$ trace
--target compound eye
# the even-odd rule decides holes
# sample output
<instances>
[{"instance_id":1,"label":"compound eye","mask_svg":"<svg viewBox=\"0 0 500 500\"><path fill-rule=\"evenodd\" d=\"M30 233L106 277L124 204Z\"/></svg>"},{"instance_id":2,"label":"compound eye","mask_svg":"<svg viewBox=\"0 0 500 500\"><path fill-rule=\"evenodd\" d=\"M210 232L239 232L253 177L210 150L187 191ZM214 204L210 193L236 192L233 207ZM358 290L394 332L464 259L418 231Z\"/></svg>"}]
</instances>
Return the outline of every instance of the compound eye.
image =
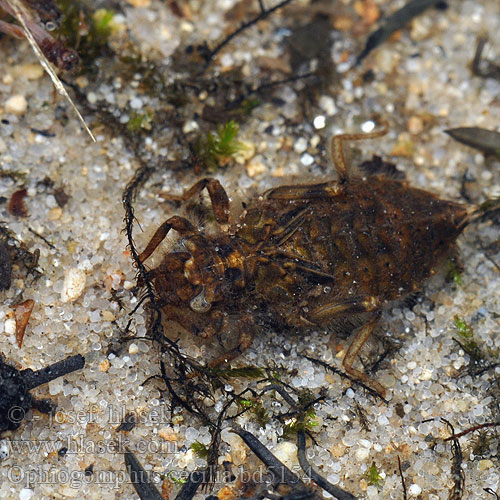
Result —
<instances>
[{"instance_id":1,"label":"compound eye","mask_svg":"<svg viewBox=\"0 0 500 500\"><path fill-rule=\"evenodd\" d=\"M210 310L211 304L206 300L204 288L202 288L201 292L190 301L190 306L193 311L199 313L204 313Z\"/></svg>"}]
</instances>

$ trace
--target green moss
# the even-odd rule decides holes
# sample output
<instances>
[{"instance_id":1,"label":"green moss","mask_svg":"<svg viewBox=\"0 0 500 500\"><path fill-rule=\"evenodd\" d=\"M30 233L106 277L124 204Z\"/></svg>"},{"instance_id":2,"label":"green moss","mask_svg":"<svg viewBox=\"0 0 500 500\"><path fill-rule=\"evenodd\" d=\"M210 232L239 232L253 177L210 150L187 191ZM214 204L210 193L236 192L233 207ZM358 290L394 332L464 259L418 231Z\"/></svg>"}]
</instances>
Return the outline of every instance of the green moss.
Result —
<instances>
[{"instance_id":1,"label":"green moss","mask_svg":"<svg viewBox=\"0 0 500 500\"><path fill-rule=\"evenodd\" d=\"M482 360L484 356L479 346L474 337L474 332L471 326L463 319L456 315L454 319L455 327L457 331L458 335L458 339L460 344L467 353L474 361L478 361Z\"/></svg>"},{"instance_id":2,"label":"green moss","mask_svg":"<svg viewBox=\"0 0 500 500\"><path fill-rule=\"evenodd\" d=\"M198 441L194 441L191 445L190 449L191 448L198 458L202 458L204 459L208 457L208 447Z\"/></svg>"},{"instance_id":3,"label":"green moss","mask_svg":"<svg viewBox=\"0 0 500 500\"><path fill-rule=\"evenodd\" d=\"M485 213L493 211L498 210L500 209L500 198L494 198L487 200L482 203L478 206L480 211Z\"/></svg>"},{"instance_id":4,"label":"green moss","mask_svg":"<svg viewBox=\"0 0 500 500\"><path fill-rule=\"evenodd\" d=\"M210 131L207 136L207 143L210 154L220 157L232 156L241 149L240 143L238 142L236 138L239 132L239 126L233 119L227 123L218 127L216 136Z\"/></svg>"},{"instance_id":5,"label":"green moss","mask_svg":"<svg viewBox=\"0 0 500 500\"><path fill-rule=\"evenodd\" d=\"M260 99L256 98L252 98L254 99L244 99L242 103L241 108L242 113L246 116L250 115L250 114L256 107L260 105Z\"/></svg>"},{"instance_id":6,"label":"green moss","mask_svg":"<svg viewBox=\"0 0 500 500\"><path fill-rule=\"evenodd\" d=\"M142 130L151 130L153 118L153 114L147 111L144 113L131 112L130 118L127 124L127 129L132 132L138 132Z\"/></svg>"},{"instance_id":7,"label":"green moss","mask_svg":"<svg viewBox=\"0 0 500 500\"><path fill-rule=\"evenodd\" d=\"M490 446L494 441L495 437L498 438L498 436L492 433L487 430L479 432L476 437L473 438L471 444L473 455L481 457L489 456L490 452Z\"/></svg>"},{"instance_id":8,"label":"green moss","mask_svg":"<svg viewBox=\"0 0 500 500\"><path fill-rule=\"evenodd\" d=\"M92 17L93 25L93 35L96 42L102 44L107 43L108 39L112 32L114 27L113 24L113 19L115 15L114 11L105 9L99 9L95 11Z\"/></svg>"},{"instance_id":9,"label":"green moss","mask_svg":"<svg viewBox=\"0 0 500 500\"><path fill-rule=\"evenodd\" d=\"M241 398L238 400L238 404L244 409L248 409L252 408L254 403L251 400L243 398Z\"/></svg>"},{"instance_id":10,"label":"green moss","mask_svg":"<svg viewBox=\"0 0 500 500\"><path fill-rule=\"evenodd\" d=\"M252 366L244 366L246 367L232 368L222 369L218 368L212 370L213 374L222 378L264 378L265 376L264 372L259 368Z\"/></svg>"},{"instance_id":11,"label":"green moss","mask_svg":"<svg viewBox=\"0 0 500 500\"><path fill-rule=\"evenodd\" d=\"M209 132L204 136L200 136L195 146L196 152L198 156L205 166L210 171L214 171L228 163L228 161L245 147L237 138L239 131L239 126L236 121L232 120L223 125L219 125L216 133Z\"/></svg>"},{"instance_id":12,"label":"green moss","mask_svg":"<svg viewBox=\"0 0 500 500\"><path fill-rule=\"evenodd\" d=\"M454 323L458 336L456 339L465 352L470 356L471 360L474 364L483 366L489 362L494 364L497 363L500 355L500 350L485 346L481 346L478 342L474 334L474 331L471 325L457 315L454 319Z\"/></svg>"},{"instance_id":13,"label":"green moss","mask_svg":"<svg viewBox=\"0 0 500 500\"><path fill-rule=\"evenodd\" d=\"M447 259L447 280L452 281L459 286L462 286L463 283L459 267L458 267L456 259L453 257L451 257Z\"/></svg>"},{"instance_id":14,"label":"green moss","mask_svg":"<svg viewBox=\"0 0 500 500\"><path fill-rule=\"evenodd\" d=\"M287 438L291 436L296 434L300 431L308 431L312 430L320 424L315 420L316 416L315 412L313 408L308 408L304 414L301 418L294 419L283 427L283 438Z\"/></svg>"},{"instance_id":15,"label":"green moss","mask_svg":"<svg viewBox=\"0 0 500 500\"><path fill-rule=\"evenodd\" d=\"M269 416L261 401L257 399L238 398L237 403L242 409L249 410L255 417L258 423L261 427L265 427L270 420Z\"/></svg>"},{"instance_id":16,"label":"green moss","mask_svg":"<svg viewBox=\"0 0 500 500\"><path fill-rule=\"evenodd\" d=\"M373 462L369 469L366 471L366 475L368 482L369 485L376 485L374 486L380 487L383 480L383 479L378 470L374 462Z\"/></svg>"},{"instance_id":17,"label":"green moss","mask_svg":"<svg viewBox=\"0 0 500 500\"><path fill-rule=\"evenodd\" d=\"M63 20L57 34L65 41L66 45L73 48L77 51L81 61L81 71L87 71L97 57L102 56L103 52L107 45L110 36L115 28L114 20L115 12L107 9L99 9L95 11L91 11L83 2L71 0L60 0L58 4L63 13Z\"/></svg>"},{"instance_id":18,"label":"green moss","mask_svg":"<svg viewBox=\"0 0 500 500\"><path fill-rule=\"evenodd\" d=\"M257 401L253 406L252 408L252 412L255 416L258 423L262 428L266 426L270 421L270 418L268 414L261 401Z\"/></svg>"},{"instance_id":19,"label":"green moss","mask_svg":"<svg viewBox=\"0 0 500 500\"><path fill-rule=\"evenodd\" d=\"M23 182L25 182L27 176L27 172L23 172L11 170L5 170L1 168L0 169L0 178L10 178L16 181Z\"/></svg>"},{"instance_id":20,"label":"green moss","mask_svg":"<svg viewBox=\"0 0 500 500\"><path fill-rule=\"evenodd\" d=\"M178 477L177 472L172 470L166 475L162 475L161 478L163 480L167 480L174 484L182 485L183 484L187 481L187 478L182 477Z\"/></svg>"}]
</instances>

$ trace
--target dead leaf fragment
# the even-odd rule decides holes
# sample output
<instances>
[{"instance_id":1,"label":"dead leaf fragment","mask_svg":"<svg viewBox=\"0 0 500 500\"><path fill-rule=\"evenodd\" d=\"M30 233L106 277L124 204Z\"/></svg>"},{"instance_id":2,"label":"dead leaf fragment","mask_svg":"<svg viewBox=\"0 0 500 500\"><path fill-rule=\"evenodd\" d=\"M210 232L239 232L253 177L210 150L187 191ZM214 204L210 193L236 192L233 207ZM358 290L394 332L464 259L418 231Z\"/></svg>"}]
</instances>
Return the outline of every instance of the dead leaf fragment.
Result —
<instances>
[{"instance_id":1,"label":"dead leaf fragment","mask_svg":"<svg viewBox=\"0 0 500 500\"><path fill-rule=\"evenodd\" d=\"M26 328L28 323L34 306L34 302L31 298L25 301L13 306L15 316L16 326L16 331L15 335L18 346L20 349L22 346L23 340Z\"/></svg>"},{"instance_id":2,"label":"dead leaf fragment","mask_svg":"<svg viewBox=\"0 0 500 500\"><path fill-rule=\"evenodd\" d=\"M12 194L10 199L8 208L10 213L15 216L23 217L27 217L28 213L26 208L24 204L24 199L27 195L27 189L20 189Z\"/></svg>"}]
</instances>

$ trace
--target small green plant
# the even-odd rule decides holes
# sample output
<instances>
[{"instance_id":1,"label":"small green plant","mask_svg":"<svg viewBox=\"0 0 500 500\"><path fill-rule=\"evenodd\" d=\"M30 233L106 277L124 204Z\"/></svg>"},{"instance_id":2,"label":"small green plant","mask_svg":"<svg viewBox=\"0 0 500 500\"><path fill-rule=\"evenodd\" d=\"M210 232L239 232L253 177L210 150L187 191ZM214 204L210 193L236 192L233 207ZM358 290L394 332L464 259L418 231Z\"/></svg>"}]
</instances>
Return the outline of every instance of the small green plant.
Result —
<instances>
[{"instance_id":1,"label":"small green plant","mask_svg":"<svg viewBox=\"0 0 500 500\"><path fill-rule=\"evenodd\" d=\"M254 99L247 99L243 100L241 107L243 114L247 116L251 113L253 109L254 109L260 105L260 99L256 98L252 98Z\"/></svg>"},{"instance_id":2,"label":"small green plant","mask_svg":"<svg viewBox=\"0 0 500 500\"><path fill-rule=\"evenodd\" d=\"M239 398L237 401L238 405L243 409L248 410L255 415L257 421L260 426L264 427L270 420L269 416L261 401L259 400L254 400L243 398Z\"/></svg>"},{"instance_id":3,"label":"small green plant","mask_svg":"<svg viewBox=\"0 0 500 500\"><path fill-rule=\"evenodd\" d=\"M245 367L222 369L213 369L212 372L216 375L222 378L264 378L265 376L264 372L259 368L252 366L243 366Z\"/></svg>"},{"instance_id":4,"label":"small green plant","mask_svg":"<svg viewBox=\"0 0 500 500\"><path fill-rule=\"evenodd\" d=\"M147 130L151 130L151 125L153 118L153 114L147 111L144 113L131 112L130 118L127 124L127 129L132 132L138 132L142 130L142 129Z\"/></svg>"},{"instance_id":5,"label":"small green plant","mask_svg":"<svg viewBox=\"0 0 500 500\"><path fill-rule=\"evenodd\" d=\"M496 210L500 207L500 197L496 197L498 198L494 198L487 200L480 204L479 208L481 212L485 212L484 213Z\"/></svg>"},{"instance_id":6,"label":"small green plant","mask_svg":"<svg viewBox=\"0 0 500 500\"><path fill-rule=\"evenodd\" d=\"M308 431L312 430L320 424L315 420L316 416L314 409L309 407L304 414L302 419L294 419L290 422L285 425L283 429L283 438L287 438L291 436L296 434L300 431Z\"/></svg>"},{"instance_id":7,"label":"small green plant","mask_svg":"<svg viewBox=\"0 0 500 500\"><path fill-rule=\"evenodd\" d=\"M488 456L491 452L489 446L495 442L495 438L498 439L498 434L493 433L488 430L483 430L478 433L476 437L471 440L471 445L472 451L475 456L484 457Z\"/></svg>"},{"instance_id":8,"label":"small green plant","mask_svg":"<svg viewBox=\"0 0 500 500\"><path fill-rule=\"evenodd\" d=\"M483 359L483 354L478 344L474 338L474 332L471 326L463 319L456 315L454 318L455 327L458 333L459 339L457 339L464 350L470 356L473 361L479 361Z\"/></svg>"},{"instance_id":9,"label":"small green plant","mask_svg":"<svg viewBox=\"0 0 500 500\"><path fill-rule=\"evenodd\" d=\"M233 120L231 120L225 124L218 126L216 134L209 132L204 136L200 136L196 145L196 151L199 157L209 171L214 171L228 163L232 157L245 148L244 144L236 139L240 130L238 123Z\"/></svg>"},{"instance_id":10,"label":"small green plant","mask_svg":"<svg viewBox=\"0 0 500 500\"><path fill-rule=\"evenodd\" d=\"M248 409L252 408L254 404L253 401L243 398L241 398L238 400L238 404L244 409Z\"/></svg>"},{"instance_id":11,"label":"small green plant","mask_svg":"<svg viewBox=\"0 0 500 500\"><path fill-rule=\"evenodd\" d=\"M380 474L374 462L373 462L369 469L366 471L366 475L368 482L369 485L376 485L374 486L380 487L383 480L383 478Z\"/></svg>"},{"instance_id":12,"label":"small green plant","mask_svg":"<svg viewBox=\"0 0 500 500\"><path fill-rule=\"evenodd\" d=\"M190 448L195 454L198 458L203 458L203 459L207 458L208 454L208 450L207 446L203 444L198 441L194 441L191 445Z\"/></svg>"},{"instance_id":13,"label":"small green plant","mask_svg":"<svg viewBox=\"0 0 500 500\"><path fill-rule=\"evenodd\" d=\"M452 281L459 286L463 285L460 266L459 266L455 257L449 257L447 260L447 280Z\"/></svg>"},{"instance_id":14,"label":"small green plant","mask_svg":"<svg viewBox=\"0 0 500 500\"><path fill-rule=\"evenodd\" d=\"M114 11L102 8L95 11L92 17L93 23L94 35L98 42L102 43L106 43L113 30L113 19L115 15Z\"/></svg>"},{"instance_id":15,"label":"small green plant","mask_svg":"<svg viewBox=\"0 0 500 500\"><path fill-rule=\"evenodd\" d=\"M256 402L258 403L254 403L254 406L252 407L252 411L255 415L258 423L261 427L264 427L270 422L270 418L268 414L261 401Z\"/></svg>"},{"instance_id":16,"label":"small green plant","mask_svg":"<svg viewBox=\"0 0 500 500\"><path fill-rule=\"evenodd\" d=\"M180 485L184 484L187 480L187 478L182 477L178 477L178 476L175 471L171 470L167 475L162 475L160 476L162 480L167 480L174 484Z\"/></svg>"},{"instance_id":17,"label":"small green plant","mask_svg":"<svg viewBox=\"0 0 500 500\"><path fill-rule=\"evenodd\" d=\"M83 71L92 65L93 61L105 52L109 38L117 26L114 20L115 16L115 12L107 9L98 9L93 11L80 2L75 2L71 0L60 0L59 5L64 15L58 34L62 36L67 42L68 46L77 48L81 62L80 66Z\"/></svg>"}]
</instances>

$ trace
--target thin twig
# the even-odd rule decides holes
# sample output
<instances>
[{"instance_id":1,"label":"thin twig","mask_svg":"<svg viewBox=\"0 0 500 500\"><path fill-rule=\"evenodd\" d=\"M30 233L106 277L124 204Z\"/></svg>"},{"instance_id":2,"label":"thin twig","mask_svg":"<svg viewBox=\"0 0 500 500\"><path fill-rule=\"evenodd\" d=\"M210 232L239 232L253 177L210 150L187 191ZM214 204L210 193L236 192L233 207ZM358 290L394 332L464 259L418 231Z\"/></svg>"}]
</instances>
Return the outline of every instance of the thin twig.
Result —
<instances>
[{"instance_id":1,"label":"thin twig","mask_svg":"<svg viewBox=\"0 0 500 500\"><path fill-rule=\"evenodd\" d=\"M43 236L37 232L32 229L33 228L28 227L28 230L33 234L39 238L43 241L51 248L55 250L56 250L56 247L51 243Z\"/></svg>"},{"instance_id":2,"label":"thin twig","mask_svg":"<svg viewBox=\"0 0 500 500\"><path fill-rule=\"evenodd\" d=\"M157 489L151 481L148 474L132 452L127 447L124 456L125 462L128 474L135 489L141 500L162 500L163 498Z\"/></svg>"},{"instance_id":3,"label":"thin twig","mask_svg":"<svg viewBox=\"0 0 500 500\"><path fill-rule=\"evenodd\" d=\"M85 358L79 354L77 355L71 356L39 370L35 371L28 369L22 371L21 374L27 389L30 390L47 383L55 379L69 374L84 367L85 363Z\"/></svg>"},{"instance_id":4,"label":"thin twig","mask_svg":"<svg viewBox=\"0 0 500 500\"><path fill-rule=\"evenodd\" d=\"M249 28L269 16L274 12L290 3L294 0L283 0L276 5L266 10L263 6L262 0L260 3L261 13L249 21L244 23L237 29L231 33L211 51L206 57L206 62L200 71L198 76L204 73L218 53L236 37Z\"/></svg>"},{"instance_id":5,"label":"thin twig","mask_svg":"<svg viewBox=\"0 0 500 500\"><path fill-rule=\"evenodd\" d=\"M363 50L357 58L356 65L357 65L373 50L385 41L396 31L402 28L414 18L422 13L428 8L437 4L439 0L411 0L401 8L386 18L382 22L382 26L370 35Z\"/></svg>"},{"instance_id":6,"label":"thin twig","mask_svg":"<svg viewBox=\"0 0 500 500\"><path fill-rule=\"evenodd\" d=\"M444 441L448 441L459 438L468 434L475 431L486 428L500 426L500 422L493 422L489 423L486 423L477 425L467 429L457 434L453 434L449 437L444 440Z\"/></svg>"},{"instance_id":7,"label":"thin twig","mask_svg":"<svg viewBox=\"0 0 500 500\"><path fill-rule=\"evenodd\" d=\"M443 418L440 420L450 427L452 444L452 462L451 471L454 484L450 491L448 500L459 500L463 497L465 484L465 475L462 467L463 457L460 444L455 433L454 428L450 422Z\"/></svg>"},{"instance_id":8,"label":"thin twig","mask_svg":"<svg viewBox=\"0 0 500 500\"><path fill-rule=\"evenodd\" d=\"M252 434L233 422L232 425L232 431L238 435L253 452L266 466L274 476L274 477L279 479L278 483L283 483L293 485L303 484L299 477L297 476L277 458Z\"/></svg>"},{"instance_id":9,"label":"thin twig","mask_svg":"<svg viewBox=\"0 0 500 500\"><path fill-rule=\"evenodd\" d=\"M403 500L407 500L407 491L406 487L403 473L402 468L401 461L399 455L398 456L398 465L399 471L401 478L402 485L403 489Z\"/></svg>"},{"instance_id":10,"label":"thin twig","mask_svg":"<svg viewBox=\"0 0 500 500\"><path fill-rule=\"evenodd\" d=\"M499 500L500 498L500 496L494 491L490 488L484 488L484 491L492 495L494 495L497 500Z\"/></svg>"},{"instance_id":11,"label":"thin twig","mask_svg":"<svg viewBox=\"0 0 500 500\"><path fill-rule=\"evenodd\" d=\"M370 393L380 399L385 403L388 404L388 401L384 398L376 391L367 385L360 381L336 368L321 360L317 359L304 355L304 357L310 361L323 367L332 372L337 374L353 383L362 387Z\"/></svg>"},{"instance_id":12,"label":"thin twig","mask_svg":"<svg viewBox=\"0 0 500 500\"><path fill-rule=\"evenodd\" d=\"M306 436L304 430L299 430L297 434L297 454L299 463L305 475L330 494L339 500L357 500L357 498L350 493L332 484L325 479L308 463L306 455Z\"/></svg>"}]
</instances>

